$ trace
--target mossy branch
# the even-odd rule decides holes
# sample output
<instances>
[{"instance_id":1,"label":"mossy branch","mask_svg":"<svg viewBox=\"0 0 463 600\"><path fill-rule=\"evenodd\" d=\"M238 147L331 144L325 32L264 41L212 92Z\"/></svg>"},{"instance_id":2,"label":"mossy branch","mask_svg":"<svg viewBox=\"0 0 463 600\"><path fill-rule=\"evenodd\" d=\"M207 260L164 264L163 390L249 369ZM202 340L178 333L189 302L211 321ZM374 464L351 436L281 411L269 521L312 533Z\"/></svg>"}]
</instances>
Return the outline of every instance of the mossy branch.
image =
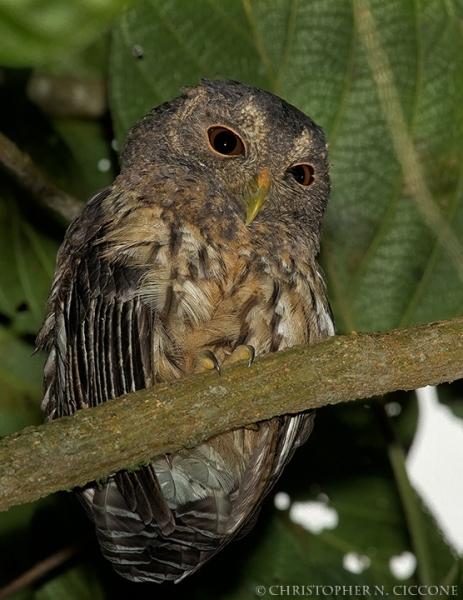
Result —
<instances>
[{"instance_id":1,"label":"mossy branch","mask_svg":"<svg viewBox=\"0 0 463 600\"><path fill-rule=\"evenodd\" d=\"M222 372L221 377L215 372L194 375L172 384L163 384L125 396L91 409L36 427L31 427L0 440L0 510L105 477L123 468L133 468L160 454L194 446L201 441L221 432L280 414L293 413L345 401L368 398L397 390L408 390L463 378L463 318L374 334L355 334L335 337L310 347L300 347L257 358L251 368L244 364L237 364Z\"/></svg>"}]
</instances>

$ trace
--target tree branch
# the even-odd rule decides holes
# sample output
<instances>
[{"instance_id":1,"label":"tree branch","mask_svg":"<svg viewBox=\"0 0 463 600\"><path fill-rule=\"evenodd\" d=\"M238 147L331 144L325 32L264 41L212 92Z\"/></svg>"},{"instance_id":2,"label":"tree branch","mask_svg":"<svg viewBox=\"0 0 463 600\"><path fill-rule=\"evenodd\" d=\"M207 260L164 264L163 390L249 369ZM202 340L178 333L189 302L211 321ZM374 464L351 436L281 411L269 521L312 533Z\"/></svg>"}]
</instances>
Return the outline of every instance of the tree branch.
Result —
<instances>
[{"instance_id":1,"label":"tree branch","mask_svg":"<svg viewBox=\"0 0 463 600\"><path fill-rule=\"evenodd\" d=\"M300 347L257 358L252 367L242 364L235 365L224 371L221 377L215 372L194 375L174 383L158 385L38 427L31 427L0 440L0 510L105 477L123 468L135 468L158 455L192 447L215 434L281 414L292 413L350 400L367 398L398 390L408 390L455 380L463 377L461 354L463 339L463 318L376 334L356 334L334 337L310 347Z\"/></svg>"},{"instance_id":2,"label":"tree branch","mask_svg":"<svg viewBox=\"0 0 463 600\"><path fill-rule=\"evenodd\" d=\"M51 209L69 221L76 217L82 211L84 204L67 193L60 189L50 182L28 154L20 150L16 144L0 132L0 163L17 181L20 185L31 193L45 206Z\"/></svg>"}]
</instances>

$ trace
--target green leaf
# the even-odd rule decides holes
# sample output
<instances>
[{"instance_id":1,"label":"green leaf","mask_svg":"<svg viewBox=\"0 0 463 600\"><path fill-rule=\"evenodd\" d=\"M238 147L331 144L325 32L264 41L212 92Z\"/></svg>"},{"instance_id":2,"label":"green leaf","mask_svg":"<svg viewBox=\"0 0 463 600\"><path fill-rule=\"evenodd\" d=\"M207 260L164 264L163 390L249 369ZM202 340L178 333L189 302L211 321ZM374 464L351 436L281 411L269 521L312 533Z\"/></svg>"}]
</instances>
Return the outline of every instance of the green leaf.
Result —
<instances>
[{"instance_id":1,"label":"green leaf","mask_svg":"<svg viewBox=\"0 0 463 600\"><path fill-rule=\"evenodd\" d=\"M311 3L281 0L269 4L263 1L232 2L201 0L187 5L179 0L163 2L155 0L143 4L125 14L115 29L111 66L111 94L114 123L119 139L123 138L128 127L154 106L177 95L181 86L198 84L200 77L218 78L228 77L274 91L304 109L310 107L310 114L322 121L324 112L333 121L338 107L338 99L342 96L345 72L348 67L352 20L349 4L330 0ZM329 68L330 77L325 76L324 68ZM130 100L126 95L131 89ZM331 52L326 56L327 46Z\"/></svg>"},{"instance_id":2,"label":"green leaf","mask_svg":"<svg viewBox=\"0 0 463 600\"><path fill-rule=\"evenodd\" d=\"M42 384L43 356L36 355L32 356L34 349L33 345L24 341L7 328L0 326L0 435L4 435L18 431L31 424L38 424L43 420L39 405Z\"/></svg>"},{"instance_id":3,"label":"green leaf","mask_svg":"<svg viewBox=\"0 0 463 600\"><path fill-rule=\"evenodd\" d=\"M18 0L14 2L0 0L0 64L18 67L36 66L70 53L84 47L97 37L126 6L130 4L130 0L75 0L71 2L63 2L59 0Z\"/></svg>"},{"instance_id":4,"label":"green leaf","mask_svg":"<svg viewBox=\"0 0 463 600\"><path fill-rule=\"evenodd\" d=\"M85 201L101 189L111 185L118 171L117 159L111 150L110 141L106 138L103 123L96 121L88 121L76 119L54 119L54 126L70 150L81 175L81 182L79 186L82 196Z\"/></svg>"},{"instance_id":5,"label":"green leaf","mask_svg":"<svg viewBox=\"0 0 463 600\"><path fill-rule=\"evenodd\" d=\"M435 0L413 4L408 2L316 0L312 2L248 0L239 3L203 0L187 5L179 0L151 0L126 13L114 31L111 61L111 102L115 128L120 141L133 123L154 106L178 94L180 86L196 84L200 77L229 77L269 89L301 108L324 127L331 147L333 194L326 218L323 257L339 330L378 330L460 315L463 305L463 291L461 266L463 229L463 113L460 102L463 95L463 38L456 3ZM402 146L408 135L414 144L407 152ZM379 68L386 83L375 76Z\"/></svg>"},{"instance_id":6,"label":"green leaf","mask_svg":"<svg viewBox=\"0 0 463 600\"><path fill-rule=\"evenodd\" d=\"M68 600L104 600L106 597L95 575L92 571L81 566L77 566L56 577L43 585L34 595L35 600L58 600L66 598Z\"/></svg>"},{"instance_id":7,"label":"green leaf","mask_svg":"<svg viewBox=\"0 0 463 600\"><path fill-rule=\"evenodd\" d=\"M10 198L0 198L0 314L7 318L16 332L35 335L43 319L46 300L49 291L54 270L57 244L26 221Z\"/></svg>"}]
</instances>

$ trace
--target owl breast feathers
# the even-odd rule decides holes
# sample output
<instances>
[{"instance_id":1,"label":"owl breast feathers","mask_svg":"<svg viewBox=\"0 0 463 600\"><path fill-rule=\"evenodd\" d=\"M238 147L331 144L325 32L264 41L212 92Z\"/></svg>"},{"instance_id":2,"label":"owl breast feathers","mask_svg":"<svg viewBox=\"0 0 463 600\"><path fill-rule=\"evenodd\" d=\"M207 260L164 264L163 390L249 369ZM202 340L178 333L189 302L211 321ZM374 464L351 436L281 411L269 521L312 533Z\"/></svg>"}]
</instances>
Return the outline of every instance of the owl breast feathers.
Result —
<instances>
[{"instance_id":1,"label":"owl breast feathers","mask_svg":"<svg viewBox=\"0 0 463 600\"><path fill-rule=\"evenodd\" d=\"M59 254L46 317L38 338L38 347L49 351L44 378L43 407L49 421L130 392L193 373L198 357L210 350L220 365L242 344L253 347L257 356L296 345L309 344L335 333L322 273L315 259L319 249L321 224L329 194L328 160L323 132L309 117L271 93L229 80L203 81L199 86L185 89L183 95L154 109L131 130L123 150L122 169L113 186L95 195L69 228ZM306 440L313 426L313 412L278 417L213 437L192 450L158 457L136 472L119 472L102 484L91 483L77 492L95 526L103 554L123 577L136 581L179 580L195 571L232 539L242 536L252 527L264 496L269 492L296 448Z\"/></svg>"}]
</instances>

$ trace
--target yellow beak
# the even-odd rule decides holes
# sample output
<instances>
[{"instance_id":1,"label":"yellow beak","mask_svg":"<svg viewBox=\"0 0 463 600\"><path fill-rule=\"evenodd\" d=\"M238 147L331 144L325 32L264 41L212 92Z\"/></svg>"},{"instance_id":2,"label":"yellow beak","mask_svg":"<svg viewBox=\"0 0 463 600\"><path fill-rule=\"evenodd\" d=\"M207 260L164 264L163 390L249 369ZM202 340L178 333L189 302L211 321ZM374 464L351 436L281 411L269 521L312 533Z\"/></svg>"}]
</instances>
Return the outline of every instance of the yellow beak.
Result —
<instances>
[{"instance_id":1,"label":"yellow beak","mask_svg":"<svg viewBox=\"0 0 463 600\"><path fill-rule=\"evenodd\" d=\"M256 179L253 183L253 187L248 199L248 203L246 223L247 227L252 222L259 212L265 201L270 187L270 169L264 168L258 175Z\"/></svg>"}]
</instances>

